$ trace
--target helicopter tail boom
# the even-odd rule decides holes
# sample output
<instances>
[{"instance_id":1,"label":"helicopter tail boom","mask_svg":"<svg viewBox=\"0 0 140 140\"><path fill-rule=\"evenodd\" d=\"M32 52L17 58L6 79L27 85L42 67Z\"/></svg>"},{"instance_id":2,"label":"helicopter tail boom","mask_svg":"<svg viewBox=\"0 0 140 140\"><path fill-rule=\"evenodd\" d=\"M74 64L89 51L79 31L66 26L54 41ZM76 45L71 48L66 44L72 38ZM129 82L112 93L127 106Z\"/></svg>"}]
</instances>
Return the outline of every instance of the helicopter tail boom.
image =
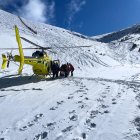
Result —
<instances>
[{"instance_id":1,"label":"helicopter tail boom","mask_svg":"<svg viewBox=\"0 0 140 140\"><path fill-rule=\"evenodd\" d=\"M23 67L24 63L24 55L22 47L21 39L20 38L19 31L17 26L15 26L16 39L18 44L19 51L20 57L20 65L18 71L19 74L23 73L22 72Z\"/></svg>"}]
</instances>

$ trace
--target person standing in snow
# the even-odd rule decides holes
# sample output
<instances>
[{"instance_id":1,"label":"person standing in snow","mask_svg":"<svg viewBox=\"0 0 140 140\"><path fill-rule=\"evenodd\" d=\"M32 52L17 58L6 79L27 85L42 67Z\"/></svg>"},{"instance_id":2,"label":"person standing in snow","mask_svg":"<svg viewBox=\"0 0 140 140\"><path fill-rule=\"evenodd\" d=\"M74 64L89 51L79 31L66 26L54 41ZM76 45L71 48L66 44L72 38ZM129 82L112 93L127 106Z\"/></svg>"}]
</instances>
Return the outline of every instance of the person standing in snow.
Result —
<instances>
[{"instance_id":1,"label":"person standing in snow","mask_svg":"<svg viewBox=\"0 0 140 140\"><path fill-rule=\"evenodd\" d=\"M70 63L68 63L68 69L70 73L71 71L71 76L73 76L74 68L74 66Z\"/></svg>"},{"instance_id":2,"label":"person standing in snow","mask_svg":"<svg viewBox=\"0 0 140 140\"><path fill-rule=\"evenodd\" d=\"M52 67L51 67L53 75L53 78L57 77L56 78L58 77L59 69L60 69L58 63L52 62Z\"/></svg>"}]
</instances>

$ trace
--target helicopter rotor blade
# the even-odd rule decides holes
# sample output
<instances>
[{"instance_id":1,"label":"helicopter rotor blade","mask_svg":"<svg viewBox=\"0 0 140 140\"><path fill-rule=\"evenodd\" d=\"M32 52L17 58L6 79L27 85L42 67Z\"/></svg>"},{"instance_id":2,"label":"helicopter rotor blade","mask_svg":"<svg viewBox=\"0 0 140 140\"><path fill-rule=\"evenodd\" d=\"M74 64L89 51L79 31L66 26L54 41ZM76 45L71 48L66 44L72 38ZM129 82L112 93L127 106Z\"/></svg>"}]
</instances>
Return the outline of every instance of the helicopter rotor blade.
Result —
<instances>
[{"instance_id":1,"label":"helicopter rotor blade","mask_svg":"<svg viewBox=\"0 0 140 140\"><path fill-rule=\"evenodd\" d=\"M0 50L18 50L18 48L0 48ZM24 48L22 49L29 50L32 49L30 50L35 49L42 49L40 48L36 48L38 47L34 48ZM45 49L45 48L44 47L44 49Z\"/></svg>"},{"instance_id":2,"label":"helicopter rotor blade","mask_svg":"<svg viewBox=\"0 0 140 140\"><path fill-rule=\"evenodd\" d=\"M45 48L44 49L38 48L23 48L23 50L46 50L50 52L51 53L57 54L55 51L49 50ZM18 48L0 48L0 50L18 50Z\"/></svg>"},{"instance_id":3,"label":"helicopter rotor blade","mask_svg":"<svg viewBox=\"0 0 140 140\"><path fill-rule=\"evenodd\" d=\"M17 49L19 48L0 48L0 50L12 50Z\"/></svg>"},{"instance_id":4,"label":"helicopter rotor blade","mask_svg":"<svg viewBox=\"0 0 140 140\"><path fill-rule=\"evenodd\" d=\"M42 48L36 48L38 47L30 48L23 48L24 50L28 50L32 49L30 50L37 49L39 50L39 49L51 51L48 49L52 49L59 48L57 49L62 48L87 48L92 46L75 46L73 47L56 47ZM18 48L0 48L0 50L18 50Z\"/></svg>"},{"instance_id":5,"label":"helicopter rotor blade","mask_svg":"<svg viewBox=\"0 0 140 140\"><path fill-rule=\"evenodd\" d=\"M86 48L91 47L91 45L89 46L79 46L67 47L52 47L55 48Z\"/></svg>"},{"instance_id":6,"label":"helicopter rotor blade","mask_svg":"<svg viewBox=\"0 0 140 140\"><path fill-rule=\"evenodd\" d=\"M60 48L65 49L69 48L67 49L71 48L75 49L73 48L87 48L92 46L93 45L85 46L79 46L65 47L67 46L63 47L58 47L55 45L54 44L55 47L44 47L33 42L23 37L20 37L20 38L29 43L37 47L31 48L24 48L22 49L26 50L30 49L28 50L33 49L37 50L37 49L47 50L53 53L57 53L49 50L52 49L56 49L54 48L62 49ZM0 50L18 50L18 48L0 48ZM39 47L40 48L38 48L38 47Z\"/></svg>"},{"instance_id":7,"label":"helicopter rotor blade","mask_svg":"<svg viewBox=\"0 0 140 140\"><path fill-rule=\"evenodd\" d=\"M44 47L33 42L23 37L20 37L20 38L29 43L40 48L41 49L46 50L56 48L82 48L80 47L85 48L83 47L87 48L85 47L91 47L92 45L83 46L79 46L67 47L55 47L57 46L53 47Z\"/></svg>"},{"instance_id":8,"label":"helicopter rotor blade","mask_svg":"<svg viewBox=\"0 0 140 140\"><path fill-rule=\"evenodd\" d=\"M29 43L40 48L41 49L47 49L45 50L50 49L52 48L48 47L44 47L33 42L23 37L20 37L20 38Z\"/></svg>"},{"instance_id":9,"label":"helicopter rotor blade","mask_svg":"<svg viewBox=\"0 0 140 140\"><path fill-rule=\"evenodd\" d=\"M24 26L28 29L35 34L37 34L37 31L36 31L30 27L24 22L20 16L18 16L19 19Z\"/></svg>"}]
</instances>

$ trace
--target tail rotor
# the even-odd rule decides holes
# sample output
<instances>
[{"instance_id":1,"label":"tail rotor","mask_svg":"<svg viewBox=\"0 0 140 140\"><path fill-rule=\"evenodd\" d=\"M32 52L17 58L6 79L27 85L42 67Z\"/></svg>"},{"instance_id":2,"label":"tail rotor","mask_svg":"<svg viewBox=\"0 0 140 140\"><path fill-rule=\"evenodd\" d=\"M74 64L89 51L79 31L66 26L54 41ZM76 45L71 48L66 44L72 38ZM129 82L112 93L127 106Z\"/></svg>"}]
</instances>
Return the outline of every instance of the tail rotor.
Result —
<instances>
[{"instance_id":1,"label":"tail rotor","mask_svg":"<svg viewBox=\"0 0 140 140\"><path fill-rule=\"evenodd\" d=\"M9 68L10 61L15 61L13 60L12 49L10 53L8 51L7 54L7 68Z\"/></svg>"}]
</instances>

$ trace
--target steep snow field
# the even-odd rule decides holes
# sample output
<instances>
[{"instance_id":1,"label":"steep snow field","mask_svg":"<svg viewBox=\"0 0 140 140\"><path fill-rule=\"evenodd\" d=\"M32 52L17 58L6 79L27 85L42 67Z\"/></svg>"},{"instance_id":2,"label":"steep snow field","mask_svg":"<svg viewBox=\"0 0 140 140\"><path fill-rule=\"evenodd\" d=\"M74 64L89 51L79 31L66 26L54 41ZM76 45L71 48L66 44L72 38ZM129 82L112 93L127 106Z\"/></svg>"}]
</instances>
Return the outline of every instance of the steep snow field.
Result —
<instances>
[{"instance_id":1,"label":"steep snow field","mask_svg":"<svg viewBox=\"0 0 140 140\"><path fill-rule=\"evenodd\" d=\"M72 140L139 140L140 138L140 89L140 72L139 40L140 35L136 29L137 26L111 34L115 36L113 41L110 34L104 35L93 39L89 37L60 28L49 25L39 23L35 23L23 19L27 25L37 31L37 35L33 33L22 24L18 17L0 10L0 48L17 48L14 29L15 24L19 27L20 35L31 40L36 43L46 47L53 47L52 51L56 52L56 54L49 52L47 53L54 59L60 59L61 63L71 62L75 66L74 77L51 80L52 79L41 79L35 76L29 79L33 73L31 67L27 65L24 66L23 73L22 75L17 75L18 63L10 63L10 67L5 70L0 70L0 140ZM69 48L60 49L57 47L69 47L82 46L84 45L91 45L90 48L77 48L67 49ZM32 47L32 45L22 40L23 47ZM31 56L33 51L24 50L25 56ZM6 50L0 50L0 54L10 52ZM20 53L17 51L12 51L12 55ZM133 44L137 44L136 48L132 49ZM0 58L0 66L2 62L2 58Z\"/></svg>"}]
</instances>

